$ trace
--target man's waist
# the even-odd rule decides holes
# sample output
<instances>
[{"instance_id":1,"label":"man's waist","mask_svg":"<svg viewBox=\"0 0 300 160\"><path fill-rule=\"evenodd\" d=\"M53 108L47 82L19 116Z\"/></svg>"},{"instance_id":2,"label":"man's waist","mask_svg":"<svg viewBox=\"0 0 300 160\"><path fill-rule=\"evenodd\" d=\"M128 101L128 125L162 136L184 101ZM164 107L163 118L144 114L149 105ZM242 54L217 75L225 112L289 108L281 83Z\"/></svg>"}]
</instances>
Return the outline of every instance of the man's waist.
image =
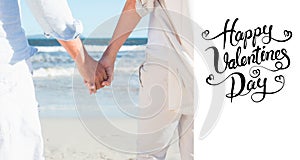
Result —
<instances>
[{"instance_id":1,"label":"man's waist","mask_svg":"<svg viewBox=\"0 0 300 160\"><path fill-rule=\"evenodd\" d=\"M4 49L2 45L0 48L0 64L14 64L23 60L25 60L29 58L38 51L36 50L38 49L29 46L25 48L18 50L16 50L16 51L8 47Z\"/></svg>"}]
</instances>

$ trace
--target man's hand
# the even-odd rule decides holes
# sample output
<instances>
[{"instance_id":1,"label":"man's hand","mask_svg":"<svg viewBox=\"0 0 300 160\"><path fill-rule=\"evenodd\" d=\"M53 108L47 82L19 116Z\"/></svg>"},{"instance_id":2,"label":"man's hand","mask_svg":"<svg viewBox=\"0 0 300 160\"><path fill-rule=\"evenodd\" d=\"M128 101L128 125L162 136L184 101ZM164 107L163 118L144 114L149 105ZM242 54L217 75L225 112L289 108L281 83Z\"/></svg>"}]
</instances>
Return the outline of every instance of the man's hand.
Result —
<instances>
[{"instance_id":1,"label":"man's hand","mask_svg":"<svg viewBox=\"0 0 300 160\"><path fill-rule=\"evenodd\" d=\"M77 64L79 72L83 78L85 83L90 91L90 93L96 93L97 90L105 86L101 84L101 83L106 80L107 80L106 71L103 66L96 61L91 57L90 57L81 41L79 37L78 38L68 41L58 40L60 44L64 47Z\"/></svg>"},{"instance_id":2,"label":"man's hand","mask_svg":"<svg viewBox=\"0 0 300 160\"><path fill-rule=\"evenodd\" d=\"M90 93L94 93L99 89L104 87L105 86L110 86L113 79L114 70L114 66L115 58L108 54L108 51L105 51L102 57L97 63L97 68L95 72L95 78L97 83L96 84L96 88L91 85L89 85L88 81L85 81L86 84L90 91Z\"/></svg>"},{"instance_id":3,"label":"man's hand","mask_svg":"<svg viewBox=\"0 0 300 160\"><path fill-rule=\"evenodd\" d=\"M107 80L107 77L106 72L103 66L100 64L87 54L86 53L84 58L82 58L78 57L75 61L78 66L78 69L80 73L84 80L84 82L90 91L90 93L96 93L97 90L104 87L104 85L100 84L105 80Z\"/></svg>"}]
</instances>

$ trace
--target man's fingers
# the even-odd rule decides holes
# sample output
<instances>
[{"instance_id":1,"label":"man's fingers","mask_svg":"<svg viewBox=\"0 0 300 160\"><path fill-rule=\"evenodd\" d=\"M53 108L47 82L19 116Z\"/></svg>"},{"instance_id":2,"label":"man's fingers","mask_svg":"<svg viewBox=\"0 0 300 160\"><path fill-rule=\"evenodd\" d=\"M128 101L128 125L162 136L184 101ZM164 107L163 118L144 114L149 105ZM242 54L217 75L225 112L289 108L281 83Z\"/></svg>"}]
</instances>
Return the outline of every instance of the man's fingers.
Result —
<instances>
[{"instance_id":1,"label":"man's fingers","mask_svg":"<svg viewBox=\"0 0 300 160\"><path fill-rule=\"evenodd\" d=\"M84 83L87 88L89 88L89 85L88 81L84 80Z\"/></svg>"},{"instance_id":2,"label":"man's fingers","mask_svg":"<svg viewBox=\"0 0 300 160\"><path fill-rule=\"evenodd\" d=\"M96 87L94 83L89 82L85 81L86 82L86 86L87 86L90 92L90 94L91 94L96 92Z\"/></svg>"},{"instance_id":3,"label":"man's fingers","mask_svg":"<svg viewBox=\"0 0 300 160\"><path fill-rule=\"evenodd\" d=\"M100 64L98 64L97 69L94 73L94 83L89 83L89 82L85 80L84 82L87 86L90 91L90 93L96 93L97 91L98 90L106 86L110 86L113 79L113 68L109 67L105 68Z\"/></svg>"},{"instance_id":4,"label":"man's fingers","mask_svg":"<svg viewBox=\"0 0 300 160\"><path fill-rule=\"evenodd\" d=\"M95 89L96 88L94 83L88 82L86 83L89 89Z\"/></svg>"}]
</instances>

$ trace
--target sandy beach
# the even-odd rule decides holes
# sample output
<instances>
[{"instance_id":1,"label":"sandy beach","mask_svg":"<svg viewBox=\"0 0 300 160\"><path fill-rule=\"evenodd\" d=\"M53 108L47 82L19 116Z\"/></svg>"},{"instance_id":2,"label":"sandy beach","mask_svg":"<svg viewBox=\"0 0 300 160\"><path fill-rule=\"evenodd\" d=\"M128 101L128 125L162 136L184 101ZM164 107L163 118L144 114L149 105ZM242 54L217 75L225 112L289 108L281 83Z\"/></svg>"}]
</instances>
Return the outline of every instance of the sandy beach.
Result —
<instances>
[{"instance_id":1,"label":"sandy beach","mask_svg":"<svg viewBox=\"0 0 300 160\"><path fill-rule=\"evenodd\" d=\"M135 133L136 125L136 121L130 119L119 109L119 104L128 111L135 113L135 109L126 107L134 107L138 102L139 89L140 85L138 73L133 71L144 62L144 50L140 48L145 48L146 39L137 39L131 39L131 43L119 53L117 58L118 64L115 69L116 69L114 84L114 88L110 87L102 89L94 96L90 96L87 90L77 72L74 73L74 62L68 54L63 51L60 45L52 44L50 40L46 39L38 40L34 46L39 46L40 52L35 55L32 59L34 71L34 81L37 99L39 103L39 108L45 146L45 152L46 160L126 160L135 159L135 155L123 153L110 148L102 144L89 133L78 117L77 110L82 108L81 112L95 114L99 117L100 112L118 124L117 128ZM100 122L96 120L92 122L90 127L95 129L98 137L104 138L105 141L115 146L126 148L134 148L135 140L123 133L119 134L107 126L96 122ZM99 43L99 40L92 39L90 45L95 48L88 53L96 59L100 57L99 49L105 47L107 43ZM178 146L174 143L167 154L168 160L179 160ZM40 43L46 43L46 46L40 46ZM127 94L130 98L124 98ZM120 100L116 104L116 99Z\"/></svg>"},{"instance_id":2,"label":"sandy beach","mask_svg":"<svg viewBox=\"0 0 300 160\"><path fill-rule=\"evenodd\" d=\"M115 150L109 148L105 146L95 139L86 129L78 118L41 118L42 127L45 144L45 152L46 160L135 160L135 154L122 153ZM175 142L171 147L168 153L167 158L169 160L179 160L178 146ZM99 136L105 136L106 140L111 141L116 141L116 136L118 136L123 139L126 138L121 135L117 135L108 132L110 130L103 127L103 135ZM116 122L121 125L130 126L132 122L120 119L121 120L117 119Z\"/></svg>"}]
</instances>

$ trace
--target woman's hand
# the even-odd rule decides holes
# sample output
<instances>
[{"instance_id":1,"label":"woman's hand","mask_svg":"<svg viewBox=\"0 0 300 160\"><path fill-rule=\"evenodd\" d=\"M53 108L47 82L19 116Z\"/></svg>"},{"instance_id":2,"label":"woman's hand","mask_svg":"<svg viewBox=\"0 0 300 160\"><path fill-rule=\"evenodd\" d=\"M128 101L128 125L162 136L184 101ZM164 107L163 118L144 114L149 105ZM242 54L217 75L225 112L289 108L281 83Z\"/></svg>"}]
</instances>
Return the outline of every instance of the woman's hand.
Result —
<instances>
[{"instance_id":1,"label":"woman's hand","mask_svg":"<svg viewBox=\"0 0 300 160\"><path fill-rule=\"evenodd\" d=\"M106 50L103 55L101 59L99 60L98 64L104 68L106 73L107 79L102 82L101 85L106 86L112 85L111 84L113 80L114 74L114 62L115 64L116 57L111 54L106 53L109 51Z\"/></svg>"},{"instance_id":2,"label":"woman's hand","mask_svg":"<svg viewBox=\"0 0 300 160\"><path fill-rule=\"evenodd\" d=\"M104 87L101 83L105 80L107 80L106 72L103 66L96 61L89 55L81 41L79 37L76 38L76 39L68 41L60 40L58 40L59 42L66 50L74 60L76 63L78 67L80 74L84 80L85 83L90 91L90 93L96 93L97 90L103 87Z\"/></svg>"},{"instance_id":3,"label":"woman's hand","mask_svg":"<svg viewBox=\"0 0 300 160\"><path fill-rule=\"evenodd\" d=\"M104 87L104 85L100 84L104 81L107 80L107 76L104 67L91 57L87 54L85 54L84 58L79 58L79 56L76 60L76 63L78 67L79 72L83 78L84 80L84 82L90 91L90 93L96 93L97 90Z\"/></svg>"},{"instance_id":4,"label":"woman's hand","mask_svg":"<svg viewBox=\"0 0 300 160\"><path fill-rule=\"evenodd\" d=\"M136 26L140 20L141 18L135 9L135 5L136 1L134 0L127 0L123 10L122 15L121 15L117 25L110 43L108 47L104 53L101 59L99 60L98 65L104 68L106 73L107 77L101 84L103 86L107 86L111 85L113 79L114 71L114 65L116 58L117 54L119 50Z\"/></svg>"}]
</instances>

